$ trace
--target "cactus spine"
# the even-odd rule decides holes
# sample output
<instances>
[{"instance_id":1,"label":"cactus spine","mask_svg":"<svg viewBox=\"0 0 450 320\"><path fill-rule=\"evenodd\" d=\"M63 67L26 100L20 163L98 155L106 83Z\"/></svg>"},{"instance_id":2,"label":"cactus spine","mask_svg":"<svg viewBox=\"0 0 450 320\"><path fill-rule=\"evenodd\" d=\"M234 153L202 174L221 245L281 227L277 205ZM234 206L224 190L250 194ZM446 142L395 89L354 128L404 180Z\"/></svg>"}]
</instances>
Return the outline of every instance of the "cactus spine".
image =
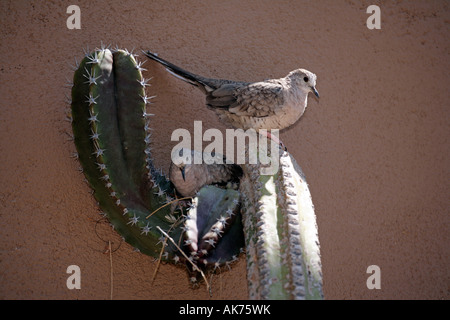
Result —
<instances>
[{"instance_id":1,"label":"cactus spine","mask_svg":"<svg viewBox=\"0 0 450 320\"><path fill-rule=\"evenodd\" d=\"M203 268L231 262L239 252L243 245L242 227L239 220L224 216L226 212L238 213L238 203L239 193L235 190L212 187L202 189L193 202L195 206L188 211L179 207L179 212L173 213L173 206L166 205L175 198L175 192L171 184L164 175L154 168L151 156L151 114L146 112L152 98L145 95L147 80L143 78L141 65L132 54L125 50L111 50L103 48L86 55L74 73L71 105L74 139L82 169L101 208L117 232L129 243L141 252L158 258L164 244L162 259L175 263L185 260L178 250L181 246L191 257L192 261ZM223 227L227 224L232 236L221 233L226 229L217 225L217 221L223 221ZM167 241L158 228L164 231L178 246L173 245L171 241ZM198 221L195 225L187 221L194 218ZM186 244L198 243L198 249Z\"/></svg>"},{"instance_id":2,"label":"cactus spine","mask_svg":"<svg viewBox=\"0 0 450 320\"><path fill-rule=\"evenodd\" d=\"M301 169L289 153L280 151L280 164L278 172L273 175L260 175L260 165L243 165L244 176L241 180L240 190L243 195L243 222L246 241L248 286L250 299L323 299L322 280L319 244L314 209L308 187Z\"/></svg>"}]
</instances>

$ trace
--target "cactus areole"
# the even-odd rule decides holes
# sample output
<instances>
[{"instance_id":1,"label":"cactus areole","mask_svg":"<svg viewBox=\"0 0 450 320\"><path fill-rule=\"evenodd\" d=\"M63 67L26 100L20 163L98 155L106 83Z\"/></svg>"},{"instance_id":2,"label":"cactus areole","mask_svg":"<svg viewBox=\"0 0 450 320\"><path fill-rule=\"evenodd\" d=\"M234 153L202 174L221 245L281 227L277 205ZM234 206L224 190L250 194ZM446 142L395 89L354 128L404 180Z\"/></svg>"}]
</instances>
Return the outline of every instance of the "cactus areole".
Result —
<instances>
[{"instance_id":1,"label":"cactus areole","mask_svg":"<svg viewBox=\"0 0 450 320\"><path fill-rule=\"evenodd\" d=\"M244 175L241 179L239 191L211 186L204 186L187 207L179 205L173 185L153 164L151 145L151 128L154 117L149 111L152 97L146 95L147 80L142 77L142 64L137 62L135 56L126 50L113 50L102 48L87 54L77 66L73 79L71 110L72 126L77 153L84 174L102 211L107 217L115 230L130 244L142 253L179 265L185 264L190 272L190 281L195 281L203 270L214 271L236 260L242 249L246 247L249 297L253 299L287 299L322 298L322 286L319 246L313 206L307 185L299 167L288 153L280 153L280 170L272 176L259 176L259 165L243 165Z\"/></svg>"}]
</instances>

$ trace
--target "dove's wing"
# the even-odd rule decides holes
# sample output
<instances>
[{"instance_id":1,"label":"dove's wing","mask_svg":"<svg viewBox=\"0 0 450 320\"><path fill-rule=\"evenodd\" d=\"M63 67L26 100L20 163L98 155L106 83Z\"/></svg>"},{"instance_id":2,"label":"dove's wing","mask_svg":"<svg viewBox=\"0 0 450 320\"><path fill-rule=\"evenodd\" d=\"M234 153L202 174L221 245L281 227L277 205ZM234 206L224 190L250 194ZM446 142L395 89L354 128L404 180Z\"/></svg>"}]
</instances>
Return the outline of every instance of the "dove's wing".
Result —
<instances>
[{"instance_id":1,"label":"dove's wing","mask_svg":"<svg viewBox=\"0 0 450 320\"><path fill-rule=\"evenodd\" d=\"M271 82L246 83L227 83L220 86L215 90L212 91L207 95L206 100L207 105L212 108L221 108L226 109L230 112L239 116L262 117L266 117L275 114L279 108L283 105L284 101L283 94L283 86L279 83Z\"/></svg>"},{"instance_id":2,"label":"dove's wing","mask_svg":"<svg viewBox=\"0 0 450 320\"><path fill-rule=\"evenodd\" d=\"M208 172L207 177L208 175L208 184L217 183L225 183L230 181L234 182L238 182L240 178L243 174L242 168L238 165L234 164L213 164L209 165L205 165Z\"/></svg>"}]
</instances>

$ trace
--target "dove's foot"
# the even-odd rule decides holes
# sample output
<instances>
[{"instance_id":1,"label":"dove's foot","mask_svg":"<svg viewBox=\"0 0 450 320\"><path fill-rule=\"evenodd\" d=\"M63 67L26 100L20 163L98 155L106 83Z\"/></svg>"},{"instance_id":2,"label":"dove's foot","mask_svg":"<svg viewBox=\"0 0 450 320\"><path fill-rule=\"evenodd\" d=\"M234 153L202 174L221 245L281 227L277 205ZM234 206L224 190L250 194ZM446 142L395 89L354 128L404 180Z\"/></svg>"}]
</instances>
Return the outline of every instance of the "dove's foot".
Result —
<instances>
[{"instance_id":1,"label":"dove's foot","mask_svg":"<svg viewBox=\"0 0 450 320\"><path fill-rule=\"evenodd\" d=\"M277 136L273 135L269 132L268 131L266 132L260 132L261 135L265 136L273 141L278 144L281 149L285 151L287 151L287 147L284 144Z\"/></svg>"}]
</instances>

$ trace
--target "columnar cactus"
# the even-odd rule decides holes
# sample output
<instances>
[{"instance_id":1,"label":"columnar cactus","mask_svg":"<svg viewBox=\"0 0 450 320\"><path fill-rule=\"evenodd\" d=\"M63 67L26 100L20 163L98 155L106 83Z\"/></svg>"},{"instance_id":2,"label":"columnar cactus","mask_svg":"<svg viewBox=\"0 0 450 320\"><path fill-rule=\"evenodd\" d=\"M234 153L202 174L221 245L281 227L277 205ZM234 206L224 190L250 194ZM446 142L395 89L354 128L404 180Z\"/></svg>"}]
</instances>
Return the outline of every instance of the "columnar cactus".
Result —
<instances>
[{"instance_id":1,"label":"columnar cactus","mask_svg":"<svg viewBox=\"0 0 450 320\"><path fill-rule=\"evenodd\" d=\"M160 171L154 168L151 156L151 116L147 111L151 98L146 95L145 88L148 84L142 75L142 65L136 61L134 55L125 50L111 50L103 48L86 55L74 73L71 104L74 139L82 169L101 208L117 232L129 243L141 252L154 257L159 257L164 244L162 259L175 263L186 261L185 256L189 257L190 263L203 268L210 266L212 268L235 260L244 244L239 209L239 192L231 189L222 189L212 186L202 189L193 201L192 209L188 210L178 206L178 212L173 212L174 205L169 205L175 198L175 191L170 182ZM159 230L163 230L174 242L168 241ZM180 254L179 248L182 248L185 254Z\"/></svg>"},{"instance_id":2,"label":"columnar cactus","mask_svg":"<svg viewBox=\"0 0 450 320\"><path fill-rule=\"evenodd\" d=\"M301 169L289 153L280 151L279 164L279 170L273 175L260 175L261 165L243 165L244 176L241 180L240 189L243 196L243 208L242 212L247 254L247 272L249 295L251 299L323 299L322 280L319 244L314 209L308 187Z\"/></svg>"},{"instance_id":3,"label":"columnar cactus","mask_svg":"<svg viewBox=\"0 0 450 320\"><path fill-rule=\"evenodd\" d=\"M154 167L151 155L151 120L153 115L147 112L152 97L146 95L147 80L142 77L142 64L138 63L133 54L125 50L111 50L103 48L86 55L77 67L73 80L71 108L74 139L82 169L101 208L117 232L129 243L141 252L174 263L186 262L192 271L197 272L208 268L215 269L234 261L244 245L244 232L247 255L248 285L251 299L283 299L322 298L320 256L316 222L310 194L302 172L289 153L280 151L280 169L273 175L261 175L260 165L242 164L244 175L241 180L239 191L211 186L204 186L193 200L189 210L178 205L175 212L173 203L177 203L175 190L168 179Z\"/></svg>"}]
</instances>

